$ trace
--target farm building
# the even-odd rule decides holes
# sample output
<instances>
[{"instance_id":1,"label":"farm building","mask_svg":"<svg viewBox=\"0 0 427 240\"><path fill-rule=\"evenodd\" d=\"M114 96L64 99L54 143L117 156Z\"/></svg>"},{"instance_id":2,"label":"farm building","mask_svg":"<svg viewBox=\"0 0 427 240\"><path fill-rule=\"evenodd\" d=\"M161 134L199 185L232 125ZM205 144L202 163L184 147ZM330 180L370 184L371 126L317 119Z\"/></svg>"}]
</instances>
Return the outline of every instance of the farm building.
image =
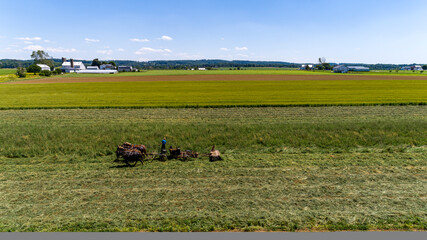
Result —
<instances>
[{"instance_id":1,"label":"farm building","mask_svg":"<svg viewBox=\"0 0 427 240\"><path fill-rule=\"evenodd\" d=\"M348 67L347 67L343 65L338 65L333 68L333 72L338 73L347 73L349 71Z\"/></svg>"},{"instance_id":2,"label":"farm building","mask_svg":"<svg viewBox=\"0 0 427 240\"><path fill-rule=\"evenodd\" d=\"M421 71L424 69L419 65L415 65L411 66L405 66L400 69L402 70L410 70Z\"/></svg>"},{"instance_id":3,"label":"farm building","mask_svg":"<svg viewBox=\"0 0 427 240\"><path fill-rule=\"evenodd\" d=\"M100 67L101 70L115 70L116 68L114 65L110 64L102 64Z\"/></svg>"},{"instance_id":4,"label":"farm building","mask_svg":"<svg viewBox=\"0 0 427 240\"><path fill-rule=\"evenodd\" d=\"M203 71L207 70L205 69L207 68L198 68L198 70Z\"/></svg>"},{"instance_id":5,"label":"farm building","mask_svg":"<svg viewBox=\"0 0 427 240\"><path fill-rule=\"evenodd\" d=\"M87 74L115 74L119 72L116 70L107 70L91 69L86 69L88 70L84 70L76 71L77 74L84 74L82 73Z\"/></svg>"},{"instance_id":6,"label":"farm building","mask_svg":"<svg viewBox=\"0 0 427 240\"><path fill-rule=\"evenodd\" d=\"M89 66L88 65L87 70L99 70L98 66Z\"/></svg>"},{"instance_id":7,"label":"farm building","mask_svg":"<svg viewBox=\"0 0 427 240\"><path fill-rule=\"evenodd\" d=\"M86 70L81 70L76 72L79 74L81 73L96 74L115 74L119 72L116 70L109 70L99 69L98 66L88 66Z\"/></svg>"},{"instance_id":8,"label":"farm building","mask_svg":"<svg viewBox=\"0 0 427 240\"><path fill-rule=\"evenodd\" d=\"M417 71L421 71L424 69L419 65L415 65L413 70Z\"/></svg>"},{"instance_id":9,"label":"farm building","mask_svg":"<svg viewBox=\"0 0 427 240\"><path fill-rule=\"evenodd\" d=\"M368 72L371 70L367 67L359 66L350 66L338 65L333 68L333 72L338 73L346 73L350 71L359 72Z\"/></svg>"},{"instance_id":10,"label":"farm building","mask_svg":"<svg viewBox=\"0 0 427 240\"><path fill-rule=\"evenodd\" d=\"M67 62L64 57L63 59L62 68L61 68L63 72L67 72L67 73L71 72L75 72L83 70L87 70L86 69L85 65L81 62L74 62L73 58L72 60L71 58L69 62Z\"/></svg>"},{"instance_id":11,"label":"farm building","mask_svg":"<svg viewBox=\"0 0 427 240\"><path fill-rule=\"evenodd\" d=\"M311 71L314 67L314 65L310 64L306 65L308 64L303 64L302 66L301 64L300 70L306 70L306 69L308 65L308 67Z\"/></svg>"},{"instance_id":12,"label":"farm building","mask_svg":"<svg viewBox=\"0 0 427 240\"><path fill-rule=\"evenodd\" d=\"M49 66L45 64L38 64L36 65L40 67L42 71L45 70L50 71L51 70Z\"/></svg>"},{"instance_id":13,"label":"farm building","mask_svg":"<svg viewBox=\"0 0 427 240\"><path fill-rule=\"evenodd\" d=\"M349 71L362 72L368 72L371 70L367 67L359 66L348 66Z\"/></svg>"},{"instance_id":14,"label":"farm building","mask_svg":"<svg viewBox=\"0 0 427 240\"><path fill-rule=\"evenodd\" d=\"M133 71L133 70L132 66L119 66L118 69L119 72L126 71L124 72L129 72Z\"/></svg>"}]
</instances>

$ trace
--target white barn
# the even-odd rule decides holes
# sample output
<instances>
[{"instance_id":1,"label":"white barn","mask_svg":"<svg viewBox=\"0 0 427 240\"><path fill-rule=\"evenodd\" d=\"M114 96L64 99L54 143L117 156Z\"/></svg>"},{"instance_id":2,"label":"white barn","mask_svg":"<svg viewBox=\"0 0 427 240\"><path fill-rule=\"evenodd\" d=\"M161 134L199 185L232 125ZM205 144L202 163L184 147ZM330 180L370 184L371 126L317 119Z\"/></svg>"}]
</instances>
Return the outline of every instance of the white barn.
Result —
<instances>
[{"instance_id":1,"label":"white barn","mask_svg":"<svg viewBox=\"0 0 427 240\"><path fill-rule=\"evenodd\" d=\"M51 70L49 66L45 64L38 64L36 65L40 67L42 71L45 70L50 71Z\"/></svg>"},{"instance_id":2,"label":"white barn","mask_svg":"<svg viewBox=\"0 0 427 240\"><path fill-rule=\"evenodd\" d=\"M367 67L359 66L350 66L338 65L333 68L333 72L338 73L346 73L350 71L357 72L368 72L371 70Z\"/></svg>"},{"instance_id":3,"label":"white barn","mask_svg":"<svg viewBox=\"0 0 427 240\"><path fill-rule=\"evenodd\" d=\"M66 73L72 72L76 72L82 70L86 70L86 69L85 65L81 62L74 62L73 58L72 60L71 58L69 62L64 61L62 64L62 68L61 68L63 72L68 72Z\"/></svg>"},{"instance_id":4,"label":"white barn","mask_svg":"<svg viewBox=\"0 0 427 240\"><path fill-rule=\"evenodd\" d=\"M343 65L338 65L334 67L333 68L333 72L338 73L347 73L349 71L348 67L347 67Z\"/></svg>"}]
</instances>

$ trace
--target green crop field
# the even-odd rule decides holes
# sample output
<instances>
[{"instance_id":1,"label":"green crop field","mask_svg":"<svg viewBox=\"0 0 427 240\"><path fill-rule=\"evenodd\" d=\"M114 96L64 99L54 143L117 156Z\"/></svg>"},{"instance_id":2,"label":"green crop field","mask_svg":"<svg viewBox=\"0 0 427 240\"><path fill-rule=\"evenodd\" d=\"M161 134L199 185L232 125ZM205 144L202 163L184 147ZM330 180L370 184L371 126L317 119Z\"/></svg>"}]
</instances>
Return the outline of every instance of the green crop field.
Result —
<instances>
[{"instance_id":1,"label":"green crop field","mask_svg":"<svg viewBox=\"0 0 427 240\"><path fill-rule=\"evenodd\" d=\"M72 109L0 110L0 231L255 231L388 230L427 230L427 106L352 106L346 107L242 108L190 109ZM147 162L134 168L129 168L113 162L115 146L125 141L146 144L149 152L158 151L162 137L167 136L167 144L207 152L214 143L221 152L225 161L210 163L207 158L185 161Z\"/></svg>"},{"instance_id":2,"label":"green crop field","mask_svg":"<svg viewBox=\"0 0 427 240\"><path fill-rule=\"evenodd\" d=\"M334 73L330 71L309 71L295 70L276 68L248 68L240 70L230 70L226 69L210 70L203 71L193 70L195 71L187 70L150 70L138 72L123 72L116 74L65 74L60 76L56 76L56 78L83 77L106 77L129 76L164 76L171 75L169 76L178 75L345 75L371 75L376 76L376 75L399 76L427 76L427 71L426 73L418 71L413 72L411 71L401 71L397 72L393 71L379 71L363 72L345 73L347 74Z\"/></svg>"},{"instance_id":3,"label":"green crop field","mask_svg":"<svg viewBox=\"0 0 427 240\"><path fill-rule=\"evenodd\" d=\"M16 72L16 69L1 69L0 67L0 75L4 75L13 74Z\"/></svg>"},{"instance_id":4,"label":"green crop field","mask_svg":"<svg viewBox=\"0 0 427 240\"><path fill-rule=\"evenodd\" d=\"M114 82L80 83L34 84L4 84L0 86L0 108L50 108L109 107L185 107L258 106L318 105L361 105L390 104L394 105L405 104L425 104L427 100L427 80L376 80L310 81L193 81L161 82Z\"/></svg>"}]
</instances>

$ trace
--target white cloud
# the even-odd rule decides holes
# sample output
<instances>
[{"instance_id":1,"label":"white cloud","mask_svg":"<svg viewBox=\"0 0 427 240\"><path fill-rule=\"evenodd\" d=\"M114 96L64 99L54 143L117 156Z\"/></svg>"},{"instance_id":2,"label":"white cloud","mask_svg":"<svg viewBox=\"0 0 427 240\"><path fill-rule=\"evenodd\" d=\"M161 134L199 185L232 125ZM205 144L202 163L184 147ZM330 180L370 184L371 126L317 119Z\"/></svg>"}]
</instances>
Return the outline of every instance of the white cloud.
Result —
<instances>
[{"instance_id":1,"label":"white cloud","mask_svg":"<svg viewBox=\"0 0 427 240\"><path fill-rule=\"evenodd\" d=\"M246 47L235 47L235 50L240 51L245 51L249 49Z\"/></svg>"},{"instance_id":2,"label":"white cloud","mask_svg":"<svg viewBox=\"0 0 427 240\"><path fill-rule=\"evenodd\" d=\"M135 42L149 42L149 40L147 39L143 39L134 38L130 39L130 41Z\"/></svg>"},{"instance_id":3,"label":"white cloud","mask_svg":"<svg viewBox=\"0 0 427 240\"><path fill-rule=\"evenodd\" d=\"M43 42L48 43L52 42L49 40L43 40Z\"/></svg>"},{"instance_id":4,"label":"white cloud","mask_svg":"<svg viewBox=\"0 0 427 240\"><path fill-rule=\"evenodd\" d=\"M140 49L135 52L135 54L140 55L150 53L170 53L173 51L169 49L155 49L147 47L144 47Z\"/></svg>"},{"instance_id":5,"label":"white cloud","mask_svg":"<svg viewBox=\"0 0 427 240\"><path fill-rule=\"evenodd\" d=\"M58 53L70 53L77 52L77 50L73 48L69 49L59 48L47 48L45 49L49 52Z\"/></svg>"},{"instance_id":6,"label":"white cloud","mask_svg":"<svg viewBox=\"0 0 427 240\"><path fill-rule=\"evenodd\" d=\"M28 41L24 41L25 44L33 44L33 42Z\"/></svg>"},{"instance_id":7,"label":"white cloud","mask_svg":"<svg viewBox=\"0 0 427 240\"><path fill-rule=\"evenodd\" d=\"M17 40L30 41L39 41L43 39L39 37L19 37L21 38L16 38Z\"/></svg>"},{"instance_id":8,"label":"white cloud","mask_svg":"<svg viewBox=\"0 0 427 240\"><path fill-rule=\"evenodd\" d=\"M84 40L89 43L100 42L100 40L96 39L85 38Z\"/></svg>"},{"instance_id":9,"label":"white cloud","mask_svg":"<svg viewBox=\"0 0 427 240\"><path fill-rule=\"evenodd\" d=\"M97 53L108 55L110 55L114 52L111 50L98 50Z\"/></svg>"},{"instance_id":10,"label":"white cloud","mask_svg":"<svg viewBox=\"0 0 427 240\"><path fill-rule=\"evenodd\" d=\"M160 39L162 40L169 41L173 40L173 38L169 36L164 35L164 37L163 35Z\"/></svg>"},{"instance_id":11,"label":"white cloud","mask_svg":"<svg viewBox=\"0 0 427 240\"><path fill-rule=\"evenodd\" d=\"M26 47L25 46L24 50L32 50L30 51L44 50L44 48L42 46L38 45L30 45Z\"/></svg>"},{"instance_id":12,"label":"white cloud","mask_svg":"<svg viewBox=\"0 0 427 240\"><path fill-rule=\"evenodd\" d=\"M118 48L117 51L121 52L126 51L122 48Z\"/></svg>"},{"instance_id":13,"label":"white cloud","mask_svg":"<svg viewBox=\"0 0 427 240\"><path fill-rule=\"evenodd\" d=\"M238 57L248 58L250 56L243 54L237 54Z\"/></svg>"},{"instance_id":14,"label":"white cloud","mask_svg":"<svg viewBox=\"0 0 427 240\"><path fill-rule=\"evenodd\" d=\"M220 50L225 51L229 51L229 49L227 48L220 48Z\"/></svg>"}]
</instances>

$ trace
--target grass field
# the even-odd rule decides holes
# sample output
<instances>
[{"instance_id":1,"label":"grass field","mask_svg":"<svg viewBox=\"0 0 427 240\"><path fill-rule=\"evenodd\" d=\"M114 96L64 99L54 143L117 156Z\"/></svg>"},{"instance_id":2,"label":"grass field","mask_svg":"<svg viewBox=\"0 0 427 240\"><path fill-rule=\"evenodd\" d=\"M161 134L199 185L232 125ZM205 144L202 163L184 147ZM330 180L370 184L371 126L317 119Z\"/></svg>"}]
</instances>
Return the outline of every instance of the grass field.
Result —
<instances>
[{"instance_id":1,"label":"grass field","mask_svg":"<svg viewBox=\"0 0 427 240\"><path fill-rule=\"evenodd\" d=\"M0 231L256 231L427 230L427 214L427 80L421 78L352 80L348 78L330 80L300 80L176 81L80 82L74 83L0 84L0 149ZM129 168L113 162L115 147L125 141L145 144L150 152L158 151L160 141L166 135L169 144L206 153L214 143L223 154L224 161L211 163L205 158L189 161L146 162L143 167ZM118 76L141 76L145 74L178 75L179 71L150 71L146 73L125 73ZM279 70L261 70L223 71L241 74L245 71L270 72ZM68 79L69 74L56 79Z\"/></svg>"},{"instance_id":2,"label":"grass field","mask_svg":"<svg viewBox=\"0 0 427 240\"><path fill-rule=\"evenodd\" d=\"M16 69L4 69L0 68L0 75L4 75L13 74L16 72Z\"/></svg>"},{"instance_id":3,"label":"grass field","mask_svg":"<svg viewBox=\"0 0 427 240\"><path fill-rule=\"evenodd\" d=\"M427 72L422 74L420 71L411 72L413 71L401 71L397 72L393 71L392 72L386 71L378 71L350 73L344 74L334 73L330 71L309 71L295 70L275 68L247 68L249 69L235 70L221 69L219 70L195 71L187 70L148 70L140 72L131 72L119 73L118 76L151 76L174 75L372 75L407 76L427 76ZM113 77L117 75L111 74L65 74L57 77L57 78L80 77Z\"/></svg>"},{"instance_id":4,"label":"grass field","mask_svg":"<svg viewBox=\"0 0 427 240\"><path fill-rule=\"evenodd\" d=\"M110 107L213 107L248 106L278 106L301 105L350 105L401 104L425 104L427 100L427 80L345 80L339 81L333 80L313 81L207 81L145 82L109 82L87 83L26 84L4 84L0 86L0 108L49 108Z\"/></svg>"},{"instance_id":5,"label":"grass field","mask_svg":"<svg viewBox=\"0 0 427 240\"><path fill-rule=\"evenodd\" d=\"M367 106L357 107L232 108L228 109L88 109L6 110L0 111L0 231L218 231L237 230L242 231L283 230L287 231L346 230L426 230L427 224L426 184L427 180L427 106ZM113 162L115 146L125 141L146 144L150 152L158 150L159 142L165 134L169 144L206 152L215 143L226 161L211 163L205 158L189 161L146 162L143 167L127 168Z\"/></svg>"}]
</instances>

